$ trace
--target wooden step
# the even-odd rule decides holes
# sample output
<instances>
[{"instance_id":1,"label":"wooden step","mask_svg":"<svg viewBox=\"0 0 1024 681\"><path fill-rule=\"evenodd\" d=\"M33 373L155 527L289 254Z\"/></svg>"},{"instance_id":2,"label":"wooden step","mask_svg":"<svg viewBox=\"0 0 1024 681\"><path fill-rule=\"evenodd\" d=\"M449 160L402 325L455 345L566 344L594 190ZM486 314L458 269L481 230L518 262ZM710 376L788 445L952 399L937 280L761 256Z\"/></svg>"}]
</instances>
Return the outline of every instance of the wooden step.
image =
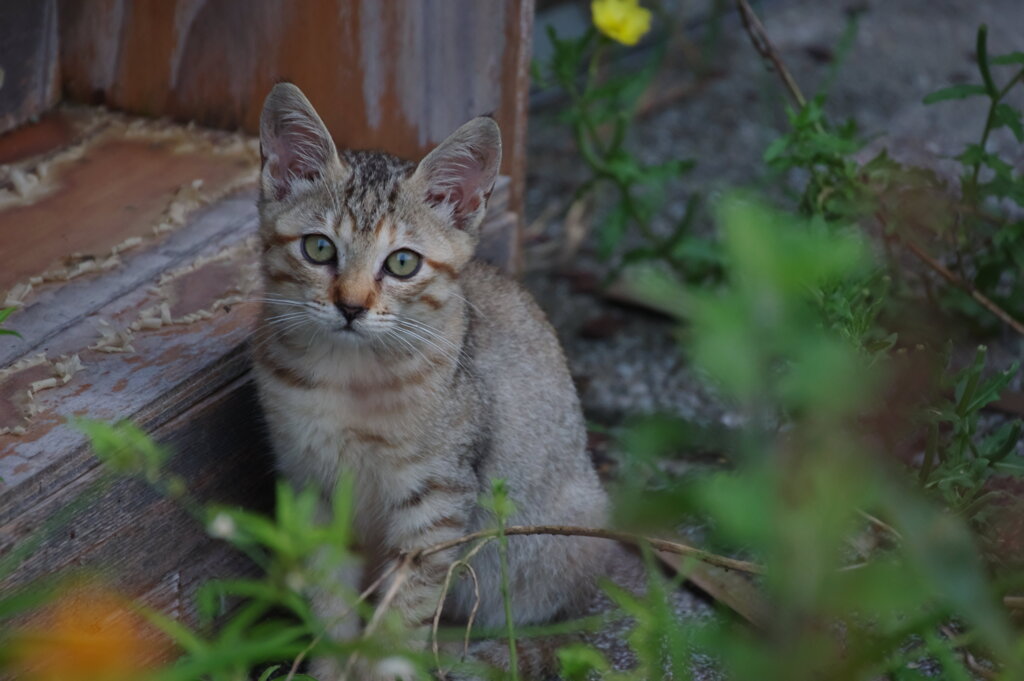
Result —
<instances>
[{"instance_id":1,"label":"wooden step","mask_svg":"<svg viewBox=\"0 0 1024 681\"><path fill-rule=\"evenodd\" d=\"M244 574L254 568L240 555L207 536L200 522L135 480L117 480L60 527L46 529L58 513L94 487L104 472L69 418L134 421L171 448L171 466L199 499L266 509L272 501L273 466L249 374L248 342L257 311L258 290L255 189L258 155L255 140L242 135L131 118L95 109L70 107L0 139L0 306L19 306L6 323L23 337L0 337L0 556L45 530L43 545L0 583L4 591L67 568L99 570L118 588L170 613L192 619L192 592L208 577ZM508 180L503 177L493 195L480 254L509 270L515 266L517 216L508 210Z\"/></svg>"}]
</instances>

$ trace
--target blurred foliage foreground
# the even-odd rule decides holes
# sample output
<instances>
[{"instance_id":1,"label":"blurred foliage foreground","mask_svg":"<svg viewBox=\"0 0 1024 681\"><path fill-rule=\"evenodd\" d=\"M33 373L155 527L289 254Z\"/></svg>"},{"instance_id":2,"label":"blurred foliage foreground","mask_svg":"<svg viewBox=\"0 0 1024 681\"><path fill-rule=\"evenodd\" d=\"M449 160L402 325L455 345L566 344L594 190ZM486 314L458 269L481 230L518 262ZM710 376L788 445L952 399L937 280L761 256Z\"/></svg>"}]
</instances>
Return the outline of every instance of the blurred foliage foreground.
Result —
<instances>
[{"instance_id":1,"label":"blurred foliage foreground","mask_svg":"<svg viewBox=\"0 0 1024 681\"><path fill-rule=\"evenodd\" d=\"M727 465L696 475L671 477L658 464L693 445L695 426L665 417L639 420L621 433L628 458L614 487L620 527L666 534L681 524L702 526L710 550L741 556L758 567L754 595L770 615L755 628L723 608L714 619L681 620L670 611L665 590L677 587L652 568L647 596L636 596L607 584L608 593L630 618L628 641L638 660L633 671L613 671L601 651L575 642L558 653L566 680L692 678L696 654L708 655L723 678L756 681L819 679L1024 679L1024 639L1019 616L1024 606L1024 520L1018 423L986 414L1018 369L987 370L984 346L965 356L963 338L948 333L950 318L974 333L1011 333L1024 301L1019 293L1024 237L1018 210L1024 203L1022 176L986 148L991 131L1004 126L1021 140L1020 113L1006 105L1006 94L1024 75L1024 53L988 58L983 29L977 40L981 83L942 90L929 100L976 96L989 100L982 138L959 157L965 171L957 193L927 171L899 166L883 154L864 164L852 156L863 147L851 125L833 125L823 114L824 96L807 99L795 90L790 130L766 151L766 163L783 172L800 171L804 185L788 211L739 193L716 202L714 238L691 233L697 200L674 232L660 236L650 228L665 178L686 172L687 162L644 167L626 147L641 78L599 75L599 56L619 47L595 31L570 42L552 35L556 54L540 75L564 86L570 98L566 118L594 175L580 194L610 181L619 197L599 232L602 253L619 255L625 266L614 269L635 296L679 319L679 343L711 390L735 413L738 425L718 442ZM314 518L314 494L280 486L274 518L231 508L204 507L190 499L186 484L163 470L166 453L129 424L80 423L112 475L138 475L190 509L211 535L232 543L262 567L263 577L205 583L198 595L199 626L191 628L89 582L60 577L0 600L2 642L0 664L23 677L50 680L295 679L304 659L314 655L387 657L411 677L453 664L431 650L414 652L382 598L371 604L366 594L343 593L370 624L362 639L342 643L325 639L305 597L318 589L343 589L328 576L351 556L348 504L337 502L334 518ZM598 26L614 39L634 43L647 21L636 2L601 0ZM495 515L495 531L465 544L470 553L485 541L503 541L512 507L499 481L486 503ZM0 561L0 578L32 551L37 536ZM440 628L431 638L460 640L488 633ZM631 224L648 244L622 253ZM489 632L510 641L550 630ZM709 557L697 552L681 564L683 573ZM517 678L512 671L477 670L482 677ZM936 294L928 277L941 277L947 285ZM591 619L559 629L594 627ZM349 499L344 480L335 498ZM754 36L756 16L744 14ZM997 68L1011 71L997 83Z\"/></svg>"}]
</instances>

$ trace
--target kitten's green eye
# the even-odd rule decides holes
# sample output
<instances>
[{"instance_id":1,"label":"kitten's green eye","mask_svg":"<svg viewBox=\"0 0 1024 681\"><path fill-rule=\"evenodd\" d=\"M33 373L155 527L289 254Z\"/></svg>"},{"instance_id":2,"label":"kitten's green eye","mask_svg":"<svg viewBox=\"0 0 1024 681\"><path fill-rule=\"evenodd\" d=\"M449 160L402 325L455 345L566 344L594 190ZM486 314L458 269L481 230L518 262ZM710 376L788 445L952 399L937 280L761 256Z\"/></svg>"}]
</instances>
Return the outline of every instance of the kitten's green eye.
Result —
<instances>
[{"instance_id":1,"label":"kitten's green eye","mask_svg":"<svg viewBox=\"0 0 1024 681\"><path fill-rule=\"evenodd\" d=\"M412 276L419 270L422 260L420 255L410 250L403 249L391 253L386 260L384 266L386 271L392 275L399 278L407 278Z\"/></svg>"},{"instance_id":2,"label":"kitten's green eye","mask_svg":"<svg viewBox=\"0 0 1024 681\"><path fill-rule=\"evenodd\" d=\"M334 262L336 255L336 247L330 240L323 236L314 234L305 236L302 242L302 250L305 257L312 263L322 265Z\"/></svg>"}]
</instances>

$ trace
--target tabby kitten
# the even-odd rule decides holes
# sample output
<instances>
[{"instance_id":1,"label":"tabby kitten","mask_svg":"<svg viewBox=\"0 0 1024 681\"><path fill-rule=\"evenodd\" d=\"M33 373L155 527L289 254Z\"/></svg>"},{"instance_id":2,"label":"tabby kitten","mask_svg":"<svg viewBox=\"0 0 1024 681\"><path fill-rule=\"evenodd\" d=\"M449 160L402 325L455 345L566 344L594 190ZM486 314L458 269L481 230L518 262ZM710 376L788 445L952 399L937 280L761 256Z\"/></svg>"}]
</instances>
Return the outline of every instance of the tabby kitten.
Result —
<instances>
[{"instance_id":1,"label":"tabby kitten","mask_svg":"<svg viewBox=\"0 0 1024 681\"><path fill-rule=\"evenodd\" d=\"M510 523L603 525L607 500L585 451L585 431L579 403L556 337L540 310L524 289L472 257L501 158L500 132L494 120L485 116L467 122L417 165L381 153L337 151L328 132L306 97L292 84L278 84L267 97L261 120L262 173L259 206L266 298L255 342L255 373L279 468L294 485L318 485L327 502L341 472L355 476L355 530L365 553L367 574L377 573L400 553L494 526L493 518L477 504L495 478L504 478L517 509ZM586 602L604 555L598 540L543 536L510 537L510 580L516 624L540 623L573 614ZM432 618L447 569L463 549L430 555L393 603L410 628L422 631ZM472 559L481 595L475 626L495 629L505 624L497 553L492 545ZM472 580L456 580L443 606L446 619L465 622L475 602ZM346 606L322 595L314 600L325 623L334 622ZM359 679L393 678L387 664L368 663L354 675ZM330 635L342 638L357 635L357 622L334 623ZM315 672L330 681L342 673L328 661L320 661Z\"/></svg>"}]
</instances>

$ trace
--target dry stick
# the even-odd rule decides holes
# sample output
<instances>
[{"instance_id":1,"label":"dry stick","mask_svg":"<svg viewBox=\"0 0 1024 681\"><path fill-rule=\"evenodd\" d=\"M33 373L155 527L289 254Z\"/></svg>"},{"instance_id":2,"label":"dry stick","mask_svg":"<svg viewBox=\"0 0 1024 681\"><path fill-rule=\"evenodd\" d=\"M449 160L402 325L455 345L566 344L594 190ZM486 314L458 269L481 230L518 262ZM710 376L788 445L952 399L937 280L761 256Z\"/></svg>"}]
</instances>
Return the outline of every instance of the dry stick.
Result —
<instances>
[{"instance_id":1,"label":"dry stick","mask_svg":"<svg viewBox=\"0 0 1024 681\"><path fill-rule=\"evenodd\" d=\"M735 0L744 27L756 51L765 59L771 62L796 104L801 108L806 107L806 100L795 80L787 69L774 45L770 40L762 23L757 15L746 0Z\"/></svg>"},{"instance_id":2,"label":"dry stick","mask_svg":"<svg viewBox=\"0 0 1024 681\"><path fill-rule=\"evenodd\" d=\"M902 541L903 537L900 532L890 525L878 518L858 508L857 513L875 527L885 532L890 534L897 539Z\"/></svg>"},{"instance_id":3,"label":"dry stick","mask_svg":"<svg viewBox=\"0 0 1024 681\"><path fill-rule=\"evenodd\" d=\"M633 545L649 544L655 550L681 555L691 556L698 560L727 569L753 574L763 574L764 568L760 565L752 562L734 559L712 553L684 544L622 532L597 528L557 525L538 525L534 526L511 526L504 529L507 536L540 535L577 536L606 539ZM497 537L497 530L484 530L407 553L407 559L417 562L428 556L480 539Z\"/></svg>"},{"instance_id":4,"label":"dry stick","mask_svg":"<svg viewBox=\"0 0 1024 681\"><path fill-rule=\"evenodd\" d=\"M1008 595L1003 597L1003 603L1007 608L1017 610L1024 610L1024 596L1012 596Z\"/></svg>"},{"instance_id":5,"label":"dry stick","mask_svg":"<svg viewBox=\"0 0 1024 681\"><path fill-rule=\"evenodd\" d=\"M468 654L469 643L473 625L478 612L481 600L480 597L480 586L478 577L476 572L472 566L467 564L466 567L474 582L474 604L469 614L465 631L462 660L464 661Z\"/></svg>"},{"instance_id":6,"label":"dry stick","mask_svg":"<svg viewBox=\"0 0 1024 681\"><path fill-rule=\"evenodd\" d=\"M968 282L958 276L936 260L915 243L907 239L901 239L902 243L917 257L951 284L967 292L973 299L992 313L1018 333L1024 336L1024 325L998 305L975 288Z\"/></svg>"},{"instance_id":7,"label":"dry stick","mask_svg":"<svg viewBox=\"0 0 1024 681\"><path fill-rule=\"evenodd\" d=\"M394 578L388 589L375 610L369 621L364 628L362 638L366 639L371 635L382 620L391 603L396 597L399 591L412 574L413 561L411 558L412 554L406 554L400 561L392 564L392 568L388 570L386 574L394 574ZM359 657L358 653L354 653L348 657L341 679L347 681L354 664ZM374 583L377 587L383 581L384 575Z\"/></svg>"},{"instance_id":8,"label":"dry stick","mask_svg":"<svg viewBox=\"0 0 1024 681\"><path fill-rule=\"evenodd\" d=\"M356 601L339 615L332 619L329 625L332 625L350 614L355 607L357 605L365 600L376 591L386 578L390 576L397 568L399 564L395 563L386 570L357 597ZM293 681L295 675L299 666L311 650L322 640L325 633L321 632L297 655L290 669L285 681Z\"/></svg>"},{"instance_id":9,"label":"dry stick","mask_svg":"<svg viewBox=\"0 0 1024 681\"><path fill-rule=\"evenodd\" d=\"M477 576L468 562L491 540L486 539L481 541L461 559L454 562L449 566L434 614L431 633L433 651L438 673L442 681L446 680L441 664L438 637L439 624L445 600L449 591L452 579L456 570L461 567L467 568L472 574L476 586L475 593L475 601L467 627L465 647L468 651L468 644L469 630L472 625L472 619L479 605L479 593Z\"/></svg>"}]
</instances>

